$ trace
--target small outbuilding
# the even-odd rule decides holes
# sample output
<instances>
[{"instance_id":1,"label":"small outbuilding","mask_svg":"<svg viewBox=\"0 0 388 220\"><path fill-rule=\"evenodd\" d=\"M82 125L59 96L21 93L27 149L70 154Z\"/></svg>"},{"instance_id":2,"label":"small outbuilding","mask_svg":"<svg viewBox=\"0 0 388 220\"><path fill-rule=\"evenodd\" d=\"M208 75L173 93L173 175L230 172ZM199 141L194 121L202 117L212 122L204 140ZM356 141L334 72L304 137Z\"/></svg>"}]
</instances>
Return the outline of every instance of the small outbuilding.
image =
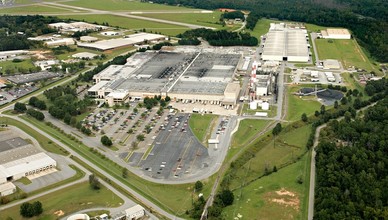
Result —
<instances>
[{"instance_id":1,"label":"small outbuilding","mask_svg":"<svg viewBox=\"0 0 388 220\"><path fill-rule=\"evenodd\" d=\"M130 208L125 210L126 215L127 219L135 220L140 218L144 216L145 215L145 211L143 207L140 205L136 205Z\"/></svg>"}]
</instances>

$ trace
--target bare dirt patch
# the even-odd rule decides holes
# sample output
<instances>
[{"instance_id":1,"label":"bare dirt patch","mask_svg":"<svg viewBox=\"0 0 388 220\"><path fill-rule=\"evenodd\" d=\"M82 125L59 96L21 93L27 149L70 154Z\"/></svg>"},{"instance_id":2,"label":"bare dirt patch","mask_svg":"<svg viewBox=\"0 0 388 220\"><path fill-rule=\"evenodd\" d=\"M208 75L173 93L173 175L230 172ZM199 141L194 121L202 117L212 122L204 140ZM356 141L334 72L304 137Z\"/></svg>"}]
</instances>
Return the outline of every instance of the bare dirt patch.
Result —
<instances>
[{"instance_id":1,"label":"bare dirt patch","mask_svg":"<svg viewBox=\"0 0 388 220\"><path fill-rule=\"evenodd\" d=\"M55 211L54 214L55 215L58 217L63 216L65 213L61 210L57 210L59 211Z\"/></svg>"},{"instance_id":2,"label":"bare dirt patch","mask_svg":"<svg viewBox=\"0 0 388 220\"><path fill-rule=\"evenodd\" d=\"M272 192L268 192L265 197L266 197L267 201L281 205L286 207L290 207L298 211L300 208L300 201L299 196L294 193L290 191L288 191L283 188L280 190Z\"/></svg>"}]
</instances>

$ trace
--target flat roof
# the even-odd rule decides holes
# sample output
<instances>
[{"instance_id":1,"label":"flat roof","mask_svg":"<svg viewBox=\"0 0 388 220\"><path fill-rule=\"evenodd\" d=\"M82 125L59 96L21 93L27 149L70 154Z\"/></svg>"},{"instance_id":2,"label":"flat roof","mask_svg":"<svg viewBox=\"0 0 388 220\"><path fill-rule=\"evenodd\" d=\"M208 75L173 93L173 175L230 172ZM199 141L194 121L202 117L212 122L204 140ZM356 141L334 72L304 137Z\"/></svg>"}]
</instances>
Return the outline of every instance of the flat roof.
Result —
<instances>
[{"instance_id":1,"label":"flat roof","mask_svg":"<svg viewBox=\"0 0 388 220\"><path fill-rule=\"evenodd\" d=\"M37 153L41 152L38 148L33 145L29 144L25 145L20 147L11 149L0 153L0 164L2 164L10 162L14 160L20 159Z\"/></svg>"},{"instance_id":2,"label":"flat roof","mask_svg":"<svg viewBox=\"0 0 388 220\"><path fill-rule=\"evenodd\" d=\"M267 56L287 57L291 56L296 57L309 57L308 46L306 38L306 34L304 30L294 29L285 29L281 30L271 30L267 33L267 37L265 41L265 45L263 49L263 60Z\"/></svg>"},{"instance_id":3,"label":"flat roof","mask_svg":"<svg viewBox=\"0 0 388 220\"><path fill-rule=\"evenodd\" d=\"M125 213L128 215L130 215L134 213L141 212L139 211L144 211L144 208L140 205L138 204L134 206L125 210Z\"/></svg>"},{"instance_id":4,"label":"flat roof","mask_svg":"<svg viewBox=\"0 0 388 220\"><path fill-rule=\"evenodd\" d=\"M348 29L335 29L329 28L331 29L327 29L326 32L330 35L350 35L350 33Z\"/></svg>"},{"instance_id":5,"label":"flat roof","mask_svg":"<svg viewBox=\"0 0 388 220\"><path fill-rule=\"evenodd\" d=\"M39 81L39 80L53 78L62 76L62 74L61 73L57 73L44 71L42 72L40 72L28 74L24 74L9 76L6 77L8 81L9 81L16 84L23 84L25 83Z\"/></svg>"},{"instance_id":6,"label":"flat roof","mask_svg":"<svg viewBox=\"0 0 388 220\"><path fill-rule=\"evenodd\" d=\"M98 41L93 43L81 43L81 42L77 44L78 46L83 47L92 48L100 50L108 50L120 47L132 45L142 43L144 43L144 41L150 41L160 39L166 37L164 35L145 33L139 33L137 34L129 35L124 38L120 38L105 40Z\"/></svg>"},{"instance_id":7,"label":"flat roof","mask_svg":"<svg viewBox=\"0 0 388 220\"><path fill-rule=\"evenodd\" d=\"M93 92L97 92L106 85L109 81L101 81L99 82L91 87L91 88L88 89L88 91Z\"/></svg>"},{"instance_id":8,"label":"flat roof","mask_svg":"<svg viewBox=\"0 0 388 220\"><path fill-rule=\"evenodd\" d=\"M98 54L87 52L81 52L79 53L73 54L72 57L77 58L87 58L91 59L95 57L96 56L98 56Z\"/></svg>"}]
</instances>

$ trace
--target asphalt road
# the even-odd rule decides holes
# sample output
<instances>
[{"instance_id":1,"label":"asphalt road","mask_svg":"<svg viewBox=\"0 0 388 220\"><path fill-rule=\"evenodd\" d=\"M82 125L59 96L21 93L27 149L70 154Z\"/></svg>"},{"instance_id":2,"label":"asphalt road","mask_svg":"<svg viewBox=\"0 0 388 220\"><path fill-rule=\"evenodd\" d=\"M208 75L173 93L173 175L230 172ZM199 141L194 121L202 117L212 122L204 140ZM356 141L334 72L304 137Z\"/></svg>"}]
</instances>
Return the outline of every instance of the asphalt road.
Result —
<instances>
[{"instance_id":1,"label":"asphalt road","mask_svg":"<svg viewBox=\"0 0 388 220\"><path fill-rule=\"evenodd\" d=\"M313 48L315 55L316 61L320 60L319 59L317 49L315 44L315 40L317 37L317 33L313 32L310 34Z\"/></svg>"}]
</instances>

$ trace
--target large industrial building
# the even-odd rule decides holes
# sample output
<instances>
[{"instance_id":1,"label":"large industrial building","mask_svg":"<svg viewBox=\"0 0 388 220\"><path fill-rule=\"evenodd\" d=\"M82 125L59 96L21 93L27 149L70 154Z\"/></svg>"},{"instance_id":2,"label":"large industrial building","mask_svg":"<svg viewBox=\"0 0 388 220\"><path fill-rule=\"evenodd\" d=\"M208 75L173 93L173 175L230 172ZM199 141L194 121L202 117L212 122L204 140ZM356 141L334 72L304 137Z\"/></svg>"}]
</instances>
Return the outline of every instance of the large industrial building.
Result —
<instances>
[{"instance_id":1,"label":"large industrial building","mask_svg":"<svg viewBox=\"0 0 388 220\"><path fill-rule=\"evenodd\" d=\"M309 62L309 52L308 35L306 30L294 28L295 29L289 28L283 23L278 24L271 24L270 29L266 36L263 37L264 40L262 58L263 60L299 62Z\"/></svg>"},{"instance_id":2,"label":"large industrial building","mask_svg":"<svg viewBox=\"0 0 388 220\"><path fill-rule=\"evenodd\" d=\"M146 44L149 42L157 42L166 40L166 36L157 34L143 33L138 33L136 34L128 35L122 38L118 38L106 40L103 40L89 43L79 42L76 46L81 47L103 51L114 49L127 46L133 46L139 44Z\"/></svg>"},{"instance_id":3,"label":"large industrial building","mask_svg":"<svg viewBox=\"0 0 388 220\"><path fill-rule=\"evenodd\" d=\"M105 99L110 106L120 103L135 99L141 99L145 97L152 97L156 95L168 96L174 101L182 101L189 100L194 102L199 101L206 101L220 104L226 106L234 106L238 97L240 89L239 83L234 83L233 78L239 62L243 62L241 54L237 53L221 51L215 51L208 49L203 51L191 50L186 51L164 50L158 52L150 51L142 53L137 53L128 59L126 65L113 65L94 76L95 85L88 90L88 94L96 98Z\"/></svg>"},{"instance_id":4,"label":"large industrial building","mask_svg":"<svg viewBox=\"0 0 388 220\"><path fill-rule=\"evenodd\" d=\"M321 31L322 38L327 39L351 39L351 35L349 31L346 29L326 29Z\"/></svg>"},{"instance_id":5,"label":"large industrial building","mask_svg":"<svg viewBox=\"0 0 388 220\"><path fill-rule=\"evenodd\" d=\"M33 145L21 138L16 135L11 130L1 131L0 142L0 196L10 195L16 191L16 186L11 182L21 178L36 174L46 170L51 169L56 167L56 161L43 152L42 152Z\"/></svg>"}]
</instances>

